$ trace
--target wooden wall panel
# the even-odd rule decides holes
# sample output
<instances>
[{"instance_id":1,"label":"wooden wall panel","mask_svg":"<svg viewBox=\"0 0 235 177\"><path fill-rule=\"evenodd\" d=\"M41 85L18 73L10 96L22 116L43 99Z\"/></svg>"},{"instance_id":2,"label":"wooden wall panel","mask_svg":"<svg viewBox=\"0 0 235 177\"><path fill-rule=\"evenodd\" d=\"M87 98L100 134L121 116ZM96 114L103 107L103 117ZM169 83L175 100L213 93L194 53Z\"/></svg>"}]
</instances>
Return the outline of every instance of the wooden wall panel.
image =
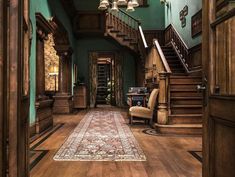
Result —
<instances>
[{"instance_id":1,"label":"wooden wall panel","mask_svg":"<svg viewBox=\"0 0 235 177\"><path fill-rule=\"evenodd\" d=\"M84 35L101 35L103 36L105 29L105 13L97 11L79 11L74 19L74 23L73 28L74 26L74 31L77 37L80 37Z\"/></svg>"},{"instance_id":2,"label":"wooden wall panel","mask_svg":"<svg viewBox=\"0 0 235 177\"><path fill-rule=\"evenodd\" d=\"M144 34L146 39L146 41L149 47L153 46L153 39L158 39L158 40L160 44L160 45L164 45L165 43L164 38L165 40L164 35L164 30L144 30Z\"/></svg>"},{"instance_id":3,"label":"wooden wall panel","mask_svg":"<svg viewBox=\"0 0 235 177\"><path fill-rule=\"evenodd\" d=\"M217 25L216 29L216 33L215 52L216 56L215 67L215 74L216 72L215 79L215 85L218 89L216 91L223 95L231 94L235 94L235 79L234 75L235 69L235 52L232 44L234 43L235 39L235 29L231 27L235 26L235 17L232 18L221 23Z\"/></svg>"},{"instance_id":4,"label":"wooden wall panel","mask_svg":"<svg viewBox=\"0 0 235 177\"><path fill-rule=\"evenodd\" d=\"M186 62L188 66L189 71L192 73L197 72L199 74L200 74L199 70L200 72L202 68L202 51L201 44L194 46L193 48L189 49L189 55L187 60L186 61Z\"/></svg>"},{"instance_id":5,"label":"wooden wall panel","mask_svg":"<svg viewBox=\"0 0 235 177\"><path fill-rule=\"evenodd\" d=\"M0 176L3 176L3 166L4 162L3 157L4 143L3 135L4 133L3 124L3 105L3 72L4 74L3 70L4 66L3 65L3 57L4 59L3 52L4 51L3 48L4 44L3 39L3 26L4 28L3 19L3 0L0 0L0 34L0 132L1 130L0 135Z\"/></svg>"},{"instance_id":6,"label":"wooden wall panel","mask_svg":"<svg viewBox=\"0 0 235 177\"><path fill-rule=\"evenodd\" d=\"M228 177L235 176L234 166L235 164L235 150L234 152L235 146L235 124L233 124L229 122L223 121L223 119L219 119L214 117L211 118L214 120L214 127L213 125L214 133L214 142L215 146L213 152L214 152L213 157L215 162L214 167L215 171L214 172L214 177ZM216 153L216 152L220 152L221 153Z\"/></svg>"}]
</instances>

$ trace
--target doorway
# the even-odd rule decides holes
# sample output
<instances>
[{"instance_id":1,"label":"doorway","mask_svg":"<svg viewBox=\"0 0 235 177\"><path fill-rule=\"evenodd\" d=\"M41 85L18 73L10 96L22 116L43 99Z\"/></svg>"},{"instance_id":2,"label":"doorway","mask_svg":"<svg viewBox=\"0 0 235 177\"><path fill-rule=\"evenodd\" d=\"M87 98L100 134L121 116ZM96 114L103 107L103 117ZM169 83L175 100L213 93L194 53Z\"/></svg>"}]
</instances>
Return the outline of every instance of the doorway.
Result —
<instances>
[{"instance_id":1,"label":"doorway","mask_svg":"<svg viewBox=\"0 0 235 177\"><path fill-rule=\"evenodd\" d=\"M113 59L108 57L109 58L98 58L97 61L97 72L98 76L97 81L97 89L96 104L99 105L114 105L114 79L115 81L114 74L114 61Z\"/></svg>"},{"instance_id":2,"label":"doorway","mask_svg":"<svg viewBox=\"0 0 235 177\"><path fill-rule=\"evenodd\" d=\"M119 106L119 107L123 105L123 72L122 74L123 68L122 70L123 64L123 58L119 51L115 51L113 52L92 52L88 55L90 55L89 60L89 83L90 87L89 88L90 92L89 99L90 103L90 107L93 108L97 106L98 105L104 105Z\"/></svg>"}]
</instances>

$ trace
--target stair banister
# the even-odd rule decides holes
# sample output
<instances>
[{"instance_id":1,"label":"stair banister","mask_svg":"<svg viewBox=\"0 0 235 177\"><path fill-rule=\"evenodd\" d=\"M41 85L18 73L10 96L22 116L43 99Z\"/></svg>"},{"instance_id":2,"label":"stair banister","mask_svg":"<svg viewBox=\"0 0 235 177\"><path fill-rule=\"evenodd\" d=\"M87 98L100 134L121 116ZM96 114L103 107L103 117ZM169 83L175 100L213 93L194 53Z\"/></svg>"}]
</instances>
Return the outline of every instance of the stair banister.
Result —
<instances>
[{"instance_id":1,"label":"stair banister","mask_svg":"<svg viewBox=\"0 0 235 177\"><path fill-rule=\"evenodd\" d=\"M168 122L168 116L170 113L170 87L169 89L170 83L169 85L170 77L171 73L172 73L168 63L164 55L159 43L157 39L154 39L153 42L154 42L154 46L152 47L155 47L158 54L156 57L156 61L157 59L161 64L157 69L159 85L159 95L158 100L157 119L157 123L161 125L166 125Z\"/></svg>"},{"instance_id":2,"label":"stair banister","mask_svg":"<svg viewBox=\"0 0 235 177\"><path fill-rule=\"evenodd\" d=\"M145 48L149 48L148 47L144 34L141 26L139 24L139 30L141 37L143 43Z\"/></svg>"},{"instance_id":3,"label":"stair banister","mask_svg":"<svg viewBox=\"0 0 235 177\"><path fill-rule=\"evenodd\" d=\"M166 73L172 74L170 73L172 73L167 61L164 55L159 43L157 39L154 39L154 44L157 49L158 52L160 56L160 58L164 66Z\"/></svg>"}]
</instances>

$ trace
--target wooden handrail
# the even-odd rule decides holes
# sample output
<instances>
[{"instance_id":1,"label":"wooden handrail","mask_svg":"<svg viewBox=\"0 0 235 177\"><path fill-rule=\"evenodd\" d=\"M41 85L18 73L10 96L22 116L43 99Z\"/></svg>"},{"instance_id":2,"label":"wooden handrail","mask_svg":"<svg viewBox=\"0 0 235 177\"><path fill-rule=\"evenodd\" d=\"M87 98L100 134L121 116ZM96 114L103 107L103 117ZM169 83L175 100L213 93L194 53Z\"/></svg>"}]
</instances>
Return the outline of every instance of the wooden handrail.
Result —
<instances>
[{"instance_id":1,"label":"wooden handrail","mask_svg":"<svg viewBox=\"0 0 235 177\"><path fill-rule=\"evenodd\" d=\"M148 47L145 36L143 32L142 28L139 24L139 30L141 38L145 48L149 48Z\"/></svg>"},{"instance_id":2,"label":"wooden handrail","mask_svg":"<svg viewBox=\"0 0 235 177\"><path fill-rule=\"evenodd\" d=\"M124 11L125 10L119 9L119 11L123 13L132 19L140 25L142 23L140 21L136 19L132 16Z\"/></svg>"},{"instance_id":3,"label":"wooden handrail","mask_svg":"<svg viewBox=\"0 0 235 177\"><path fill-rule=\"evenodd\" d=\"M176 29L171 23L165 30L166 31L170 29L171 27L173 30L173 31L177 37L178 38L179 38L182 43L187 50L189 49L185 42L184 41L181 36Z\"/></svg>"},{"instance_id":4,"label":"wooden handrail","mask_svg":"<svg viewBox=\"0 0 235 177\"><path fill-rule=\"evenodd\" d=\"M165 57L165 55L164 55L159 43L157 39L154 39L154 43L157 50L160 56L160 58L162 62L167 73L172 73L168 63Z\"/></svg>"}]
</instances>

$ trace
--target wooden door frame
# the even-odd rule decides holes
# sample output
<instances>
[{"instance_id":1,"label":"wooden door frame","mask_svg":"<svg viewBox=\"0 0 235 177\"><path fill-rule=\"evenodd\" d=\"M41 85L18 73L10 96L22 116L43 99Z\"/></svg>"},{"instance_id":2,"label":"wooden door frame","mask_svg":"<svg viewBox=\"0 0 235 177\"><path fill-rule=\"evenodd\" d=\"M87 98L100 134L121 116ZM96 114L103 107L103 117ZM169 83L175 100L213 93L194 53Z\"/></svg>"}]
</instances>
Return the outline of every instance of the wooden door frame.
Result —
<instances>
[{"instance_id":1,"label":"wooden door frame","mask_svg":"<svg viewBox=\"0 0 235 177\"><path fill-rule=\"evenodd\" d=\"M4 113L5 112L4 105L5 96L4 91L5 84L4 86L5 74L5 60L4 62L5 54L6 39L4 34L6 30L6 26L5 22L7 21L3 20L6 18L6 11L3 9L6 9L6 1L4 0L0 0L0 23L1 21L0 28L0 131L1 129L0 136L0 176L4 176L2 175L5 174L5 166L6 158L5 153L6 155L6 149L5 147L6 143L5 132L5 128Z\"/></svg>"},{"instance_id":2,"label":"wooden door frame","mask_svg":"<svg viewBox=\"0 0 235 177\"><path fill-rule=\"evenodd\" d=\"M20 104L21 102L27 99L23 94L22 87L23 83L22 76L23 70L22 64L24 51L23 47L24 41L23 35L24 29L24 15L25 11L24 4L28 5L28 0L12 0L9 2L6 0L0 0L0 7L4 9L0 11L0 20L0 41L1 45L0 52L0 109L0 127L1 133L0 142L1 140L0 149L0 176L7 177L26 177L29 175L28 170L28 163L27 161L28 157L27 153L29 146L22 139L27 140L28 130L21 125L27 125L29 119L21 119L22 112L28 113L29 109Z\"/></svg>"},{"instance_id":3,"label":"wooden door frame","mask_svg":"<svg viewBox=\"0 0 235 177\"><path fill-rule=\"evenodd\" d=\"M211 177L217 175L215 171L215 154L216 152L214 147L216 140L215 134L216 128L216 124L222 125L226 127L234 127L234 123L228 121L224 118L232 115L234 110L232 107L234 102L234 98L232 98L232 95L224 95L220 94L216 95L215 92L216 88L215 87L216 80L214 76L216 70L215 68L216 64L215 58L217 57L215 51L215 41L216 43L215 27L213 30L213 27L227 20L232 16L234 16L234 11L228 15L228 14L221 16L217 14L218 17L215 16L218 11L215 0L209 0L207 1L203 1L203 9L202 7L203 15L203 22L202 45L202 58L203 74L203 78L207 78L207 84L205 80L203 85L207 85L205 103L209 104L204 107L203 130L203 176L206 177ZM221 110L216 112L220 106ZM214 115L218 115L219 116L215 118ZM235 154L231 152L230 150L229 154ZM226 151L226 149L222 149L222 151ZM227 171L224 173L232 173ZM220 4L226 4L227 2ZM219 154L216 155L219 157ZM220 111L224 110L224 112ZM223 106L220 105L227 105ZM219 168L222 169L222 167Z\"/></svg>"}]
</instances>

